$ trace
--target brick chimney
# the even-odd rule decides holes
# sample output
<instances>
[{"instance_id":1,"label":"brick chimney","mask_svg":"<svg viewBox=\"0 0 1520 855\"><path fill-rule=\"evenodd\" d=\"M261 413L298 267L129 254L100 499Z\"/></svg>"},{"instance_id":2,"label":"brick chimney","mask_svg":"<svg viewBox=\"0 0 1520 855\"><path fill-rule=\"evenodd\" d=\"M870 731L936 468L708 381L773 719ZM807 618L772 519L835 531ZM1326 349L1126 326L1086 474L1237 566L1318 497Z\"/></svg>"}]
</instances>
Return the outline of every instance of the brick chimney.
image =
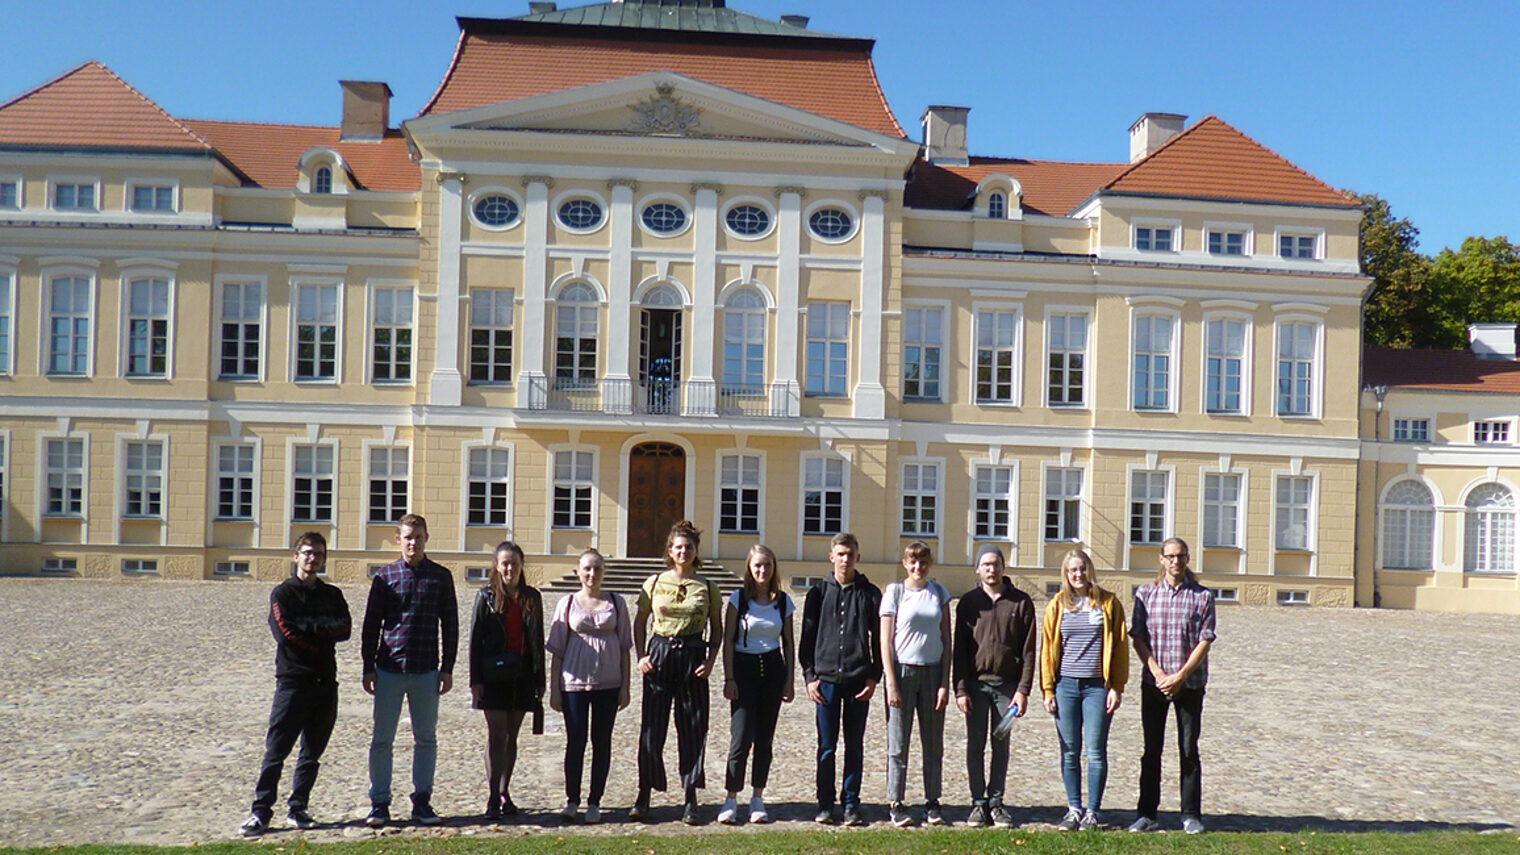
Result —
<instances>
[{"instance_id":1,"label":"brick chimney","mask_svg":"<svg viewBox=\"0 0 1520 855\"><path fill-rule=\"evenodd\" d=\"M340 130L340 141L379 142L389 128L389 104L393 93L385 82L339 80L343 93L342 120Z\"/></svg>"},{"instance_id":2,"label":"brick chimney","mask_svg":"<svg viewBox=\"0 0 1520 855\"><path fill-rule=\"evenodd\" d=\"M1130 128L1130 163L1134 163L1148 156L1181 132L1186 119L1185 115L1155 112L1143 114Z\"/></svg>"},{"instance_id":3,"label":"brick chimney","mask_svg":"<svg viewBox=\"0 0 1520 855\"><path fill-rule=\"evenodd\" d=\"M921 118L925 149L925 156L929 163L939 165L964 166L969 164L967 137L967 118L970 108L954 106L932 105L926 108Z\"/></svg>"}]
</instances>

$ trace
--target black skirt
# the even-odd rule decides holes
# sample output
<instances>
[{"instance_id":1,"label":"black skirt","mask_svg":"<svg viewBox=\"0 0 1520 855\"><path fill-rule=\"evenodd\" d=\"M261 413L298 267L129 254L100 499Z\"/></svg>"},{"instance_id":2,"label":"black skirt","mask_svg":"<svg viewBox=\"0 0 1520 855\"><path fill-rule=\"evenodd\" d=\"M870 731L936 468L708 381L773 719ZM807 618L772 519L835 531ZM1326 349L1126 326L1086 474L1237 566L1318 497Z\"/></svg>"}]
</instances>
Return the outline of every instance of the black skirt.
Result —
<instances>
[{"instance_id":1,"label":"black skirt","mask_svg":"<svg viewBox=\"0 0 1520 855\"><path fill-rule=\"evenodd\" d=\"M477 701L472 699L472 708L479 710L500 710L533 711L539 707L540 701L527 675L514 680L484 683L481 699Z\"/></svg>"}]
</instances>

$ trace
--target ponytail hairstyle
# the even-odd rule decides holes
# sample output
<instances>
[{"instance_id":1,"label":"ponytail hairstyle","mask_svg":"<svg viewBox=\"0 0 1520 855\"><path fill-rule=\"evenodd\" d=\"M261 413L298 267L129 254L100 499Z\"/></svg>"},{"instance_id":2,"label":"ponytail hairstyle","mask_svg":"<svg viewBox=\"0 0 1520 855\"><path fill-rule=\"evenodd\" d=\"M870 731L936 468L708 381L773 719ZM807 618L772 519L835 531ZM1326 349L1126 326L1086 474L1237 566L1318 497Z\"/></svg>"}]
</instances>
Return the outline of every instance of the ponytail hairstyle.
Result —
<instances>
[{"instance_id":1,"label":"ponytail hairstyle","mask_svg":"<svg viewBox=\"0 0 1520 855\"><path fill-rule=\"evenodd\" d=\"M675 565L670 555L670 549L678 537L686 537L692 542L693 550L692 565L694 569L700 570L703 565L699 556L701 532L688 520L683 520L673 525L667 537L664 559L667 568L674 569Z\"/></svg>"}]
</instances>

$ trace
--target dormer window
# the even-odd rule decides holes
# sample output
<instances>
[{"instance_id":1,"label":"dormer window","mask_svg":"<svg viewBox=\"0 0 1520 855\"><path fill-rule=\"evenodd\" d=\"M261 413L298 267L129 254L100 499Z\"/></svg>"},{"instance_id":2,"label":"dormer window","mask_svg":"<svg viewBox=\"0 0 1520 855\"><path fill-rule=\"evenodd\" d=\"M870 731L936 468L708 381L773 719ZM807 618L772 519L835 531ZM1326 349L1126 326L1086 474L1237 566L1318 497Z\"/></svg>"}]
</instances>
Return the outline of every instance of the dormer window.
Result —
<instances>
[{"instance_id":1,"label":"dormer window","mask_svg":"<svg viewBox=\"0 0 1520 855\"><path fill-rule=\"evenodd\" d=\"M317 194L331 194L333 191L333 179L331 166L321 166L316 169L313 177L312 188L312 193Z\"/></svg>"},{"instance_id":2,"label":"dormer window","mask_svg":"<svg viewBox=\"0 0 1520 855\"><path fill-rule=\"evenodd\" d=\"M96 211L96 185L92 182L58 182L53 185L53 207L57 210L86 211Z\"/></svg>"},{"instance_id":3,"label":"dormer window","mask_svg":"<svg viewBox=\"0 0 1520 855\"><path fill-rule=\"evenodd\" d=\"M1022 185L1010 175L1003 173L993 173L984 177L975 190L973 202L973 216L984 216L989 219L1000 220L1021 219L1021 202L1023 191Z\"/></svg>"},{"instance_id":4,"label":"dormer window","mask_svg":"<svg viewBox=\"0 0 1520 855\"><path fill-rule=\"evenodd\" d=\"M1174 246L1173 237L1174 231L1171 227L1163 226L1141 226L1135 228L1135 246L1136 250L1167 252L1173 251Z\"/></svg>"},{"instance_id":5,"label":"dormer window","mask_svg":"<svg viewBox=\"0 0 1520 855\"><path fill-rule=\"evenodd\" d=\"M1209 230L1207 241L1208 254L1240 256L1245 254L1245 232L1236 230Z\"/></svg>"},{"instance_id":6,"label":"dormer window","mask_svg":"<svg viewBox=\"0 0 1520 855\"><path fill-rule=\"evenodd\" d=\"M1005 219L1007 215L1007 199L1005 194L1000 191L993 191L988 198L988 217L992 219Z\"/></svg>"}]
</instances>

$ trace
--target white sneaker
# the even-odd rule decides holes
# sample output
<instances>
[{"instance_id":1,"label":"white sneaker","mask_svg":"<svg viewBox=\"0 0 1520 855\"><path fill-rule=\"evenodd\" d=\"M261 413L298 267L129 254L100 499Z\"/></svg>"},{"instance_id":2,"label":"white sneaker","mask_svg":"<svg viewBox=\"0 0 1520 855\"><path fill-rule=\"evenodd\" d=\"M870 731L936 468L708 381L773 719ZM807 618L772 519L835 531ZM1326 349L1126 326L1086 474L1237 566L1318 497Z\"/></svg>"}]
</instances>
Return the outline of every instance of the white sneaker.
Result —
<instances>
[{"instance_id":1,"label":"white sneaker","mask_svg":"<svg viewBox=\"0 0 1520 855\"><path fill-rule=\"evenodd\" d=\"M573 823L577 821L579 817L579 803L567 801L563 808L559 812L561 819L567 822Z\"/></svg>"},{"instance_id":2,"label":"white sneaker","mask_svg":"<svg viewBox=\"0 0 1520 855\"><path fill-rule=\"evenodd\" d=\"M717 821L721 824L730 825L734 825L738 823L736 798L729 797L724 801L717 817Z\"/></svg>"},{"instance_id":3,"label":"white sneaker","mask_svg":"<svg viewBox=\"0 0 1520 855\"><path fill-rule=\"evenodd\" d=\"M584 814L584 822L587 824L599 824L601 820L599 804L588 804Z\"/></svg>"},{"instance_id":4,"label":"white sneaker","mask_svg":"<svg viewBox=\"0 0 1520 855\"><path fill-rule=\"evenodd\" d=\"M749 822L752 824L766 824L771 821L762 798L758 796L752 796L750 803L750 811Z\"/></svg>"}]
</instances>

